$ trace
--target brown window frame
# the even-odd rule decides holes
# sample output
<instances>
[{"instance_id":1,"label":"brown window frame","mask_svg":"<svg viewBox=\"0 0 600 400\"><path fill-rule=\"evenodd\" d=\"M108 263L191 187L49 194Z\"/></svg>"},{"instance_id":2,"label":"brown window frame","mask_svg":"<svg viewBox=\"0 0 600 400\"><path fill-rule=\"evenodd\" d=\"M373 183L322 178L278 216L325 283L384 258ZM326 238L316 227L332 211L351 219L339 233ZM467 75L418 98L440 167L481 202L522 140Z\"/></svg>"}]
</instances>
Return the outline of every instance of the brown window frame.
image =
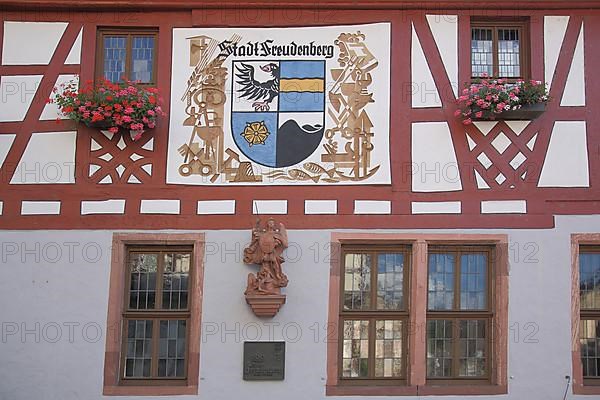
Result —
<instances>
[{"instance_id":1,"label":"brown window frame","mask_svg":"<svg viewBox=\"0 0 600 400\"><path fill-rule=\"evenodd\" d=\"M370 300L371 304L369 310L344 310L344 279L340 279L339 314L339 329L338 352L338 364L343 366L343 328L345 320L369 320L369 339L368 378L351 378L343 376L343 369L340 367L338 379L341 385L353 386L376 385L384 386L389 385L406 385L406 378L408 374L408 333L410 321L409 316L409 301L410 285L411 253L410 246L403 245L379 246L375 245L363 246L350 245L342 247L341 276L344 276L346 254L370 254L372 262L370 276ZM376 320L399 320L403 322L402 343L402 377L375 377L375 352L376 330L375 324ZM404 258L402 298L403 310L380 310L376 309L377 295L377 254L403 254Z\"/></svg>"},{"instance_id":2,"label":"brown window frame","mask_svg":"<svg viewBox=\"0 0 600 400\"><path fill-rule=\"evenodd\" d=\"M429 267L429 254L455 254L454 277L454 302L452 310L431 310L427 299L426 321L433 320L452 320L452 377L434 377L426 376L427 384L489 384L491 379L491 369L494 364L494 355L492 350L493 324L495 307L494 302L494 289L495 285L494 278L494 268L495 250L493 246L482 245L478 246L474 245L437 245L432 244L428 250L427 266ZM486 320L486 375L480 377L458 376L459 367L459 344L460 328L459 320ZM476 310L460 310L461 284L461 254L476 254L487 253L486 309ZM429 275L426 284L429 285ZM426 292L429 293L429 286Z\"/></svg>"},{"instance_id":3,"label":"brown window frame","mask_svg":"<svg viewBox=\"0 0 600 400\"><path fill-rule=\"evenodd\" d=\"M129 245L127 251L126 282L122 318L123 334L119 374L122 385L137 384L185 385L187 378L187 362L189 358L189 344L191 317L190 307L192 291L188 288L187 308L171 310L162 308L164 261L164 254L190 254L190 268L188 276L188 281L193 283L195 271L193 260L193 246L159 246L141 246ZM184 377L158 377L159 340L160 322L165 320L186 320L186 334L184 372ZM153 321L152 333L151 370L152 377L125 377L125 361L127 352L128 320L149 320ZM156 277L155 302L155 309L133 309L129 307L130 291L131 286L130 259L132 254L158 254Z\"/></svg>"},{"instance_id":4,"label":"brown window frame","mask_svg":"<svg viewBox=\"0 0 600 400\"><path fill-rule=\"evenodd\" d=\"M330 246L329 307L327 333L327 378L325 388L325 396L415 396L448 395L460 396L471 395L499 395L508 393L508 333L509 257L508 236L504 234L441 234L354 232L332 232ZM365 247L380 246L404 246L410 249L410 259L408 288L405 292L408 297L408 308L409 316L406 358L406 383L382 385L375 382L349 383L340 379L343 367L340 342L343 337L340 315L342 302L344 273L344 250L350 246ZM493 296L493 302L488 303L488 307L493 307L494 314L489 335L491 339L489 380L432 381L427 379L426 374L427 355L426 348L428 265L429 247L436 249L442 246L477 246L478 251L484 246L493 250L494 254L489 260L493 261L493 281L489 295Z\"/></svg>"},{"instance_id":5,"label":"brown window frame","mask_svg":"<svg viewBox=\"0 0 600 400\"><path fill-rule=\"evenodd\" d=\"M158 28L98 28L97 33L97 40L95 73L96 81L100 81L104 79L104 36L122 36L126 37L126 49L125 70L124 75L131 81L131 76L132 38L136 36L141 36L154 37L155 44L153 61L152 66L152 78L150 82L142 82L138 85L145 86L157 86L158 52L158 39L159 33Z\"/></svg>"},{"instance_id":6,"label":"brown window frame","mask_svg":"<svg viewBox=\"0 0 600 400\"><path fill-rule=\"evenodd\" d=\"M198 395L202 310L205 235L201 233L114 233L112 239L106 338L104 360L104 377L102 394L106 396L161 396ZM157 248L157 246L173 249L192 247L190 271L188 282L188 305L189 321L186 325L186 343L185 378L150 379L144 378L122 379L122 357L125 353L124 339L127 327L122 316L128 312L129 267L128 262L129 248ZM165 313L161 312L157 317L165 319Z\"/></svg>"},{"instance_id":7,"label":"brown window frame","mask_svg":"<svg viewBox=\"0 0 600 400\"><path fill-rule=\"evenodd\" d=\"M583 309L580 302L579 317L579 323L584 320L600 320L600 308L588 309ZM584 244L579 246L578 253L579 255L584 254L600 254L600 245L588 245ZM596 377L586 377L582 375L583 385L588 386L597 386L600 390L600 376ZM578 270L580 267L580 262L578 256ZM579 335L577 340L581 340L581 335ZM580 353L580 362L583 363L582 360ZM579 291L579 296L581 295Z\"/></svg>"},{"instance_id":8,"label":"brown window frame","mask_svg":"<svg viewBox=\"0 0 600 400\"><path fill-rule=\"evenodd\" d=\"M473 28L484 28L491 29L493 33L492 40L493 73L491 78L500 79L505 79L510 82L514 82L520 79L526 80L530 79L531 73L530 59L531 55L530 29L529 24L529 18L525 17L521 18L496 18L472 17L469 30L470 34L469 39L471 41ZM520 73L521 77L505 77L499 76L498 45L498 28L510 28L519 30L519 37ZM469 60L471 80L481 79L481 77L473 76L472 59L471 46L469 43Z\"/></svg>"}]
</instances>

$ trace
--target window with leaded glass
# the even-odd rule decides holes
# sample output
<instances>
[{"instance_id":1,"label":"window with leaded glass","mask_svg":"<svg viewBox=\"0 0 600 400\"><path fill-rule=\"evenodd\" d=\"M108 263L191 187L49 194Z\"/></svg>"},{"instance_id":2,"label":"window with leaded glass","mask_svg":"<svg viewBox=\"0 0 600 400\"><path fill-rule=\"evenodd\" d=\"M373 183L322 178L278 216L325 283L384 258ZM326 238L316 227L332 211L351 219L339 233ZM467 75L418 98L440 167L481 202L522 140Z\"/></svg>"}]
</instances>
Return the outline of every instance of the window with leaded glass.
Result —
<instances>
[{"instance_id":1,"label":"window with leaded glass","mask_svg":"<svg viewBox=\"0 0 600 400\"><path fill-rule=\"evenodd\" d=\"M581 246L579 254L579 282L580 304L580 351L582 364L584 383L591 385L600 385L600 247L585 246Z\"/></svg>"},{"instance_id":2,"label":"window with leaded glass","mask_svg":"<svg viewBox=\"0 0 600 400\"><path fill-rule=\"evenodd\" d=\"M384 384L404 381L406 376L408 305L408 280L410 265L410 254L407 248L398 246L350 247L345 246L343 250L343 263L340 314L341 329L340 336L340 379L345 382L363 384L370 382Z\"/></svg>"},{"instance_id":3,"label":"window with leaded glass","mask_svg":"<svg viewBox=\"0 0 600 400\"><path fill-rule=\"evenodd\" d=\"M171 246L165 247L128 248L125 305L123 315L123 347L121 361L121 379L126 380L184 380L187 375L187 352L189 332L190 310L189 286L192 263L192 248Z\"/></svg>"},{"instance_id":4,"label":"window with leaded glass","mask_svg":"<svg viewBox=\"0 0 600 400\"><path fill-rule=\"evenodd\" d=\"M113 82L120 82L124 80L137 81L142 84L156 84L157 38L157 31L149 30L99 30L97 62L97 76Z\"/></svg>"},{"instance_id":5,"label":"window with leaded glass","mask_svg":"<svg viewBox=\"0 0 600 400\"><path fill-rule=\"evenodd\" d=\"M476 78L484 76L511 79L527 79L529 75L529 48L528 25L526 20L484 20L472 19L471 24L471 77Z\"/></svg>"},{"instance_id":6,"label":"window with leaded glass","mask_svg":"<svg viewBox=\"0 0 600 400\"><path fill-rule=\"evenodd\" d=\"M426 342L426 359L427 380L487 380L489 376L491 327L492 320L494 316L490 292L493 262L493 251L486 247L430 247L428 254L428 288Z\"/></svg>"}]
</instances>

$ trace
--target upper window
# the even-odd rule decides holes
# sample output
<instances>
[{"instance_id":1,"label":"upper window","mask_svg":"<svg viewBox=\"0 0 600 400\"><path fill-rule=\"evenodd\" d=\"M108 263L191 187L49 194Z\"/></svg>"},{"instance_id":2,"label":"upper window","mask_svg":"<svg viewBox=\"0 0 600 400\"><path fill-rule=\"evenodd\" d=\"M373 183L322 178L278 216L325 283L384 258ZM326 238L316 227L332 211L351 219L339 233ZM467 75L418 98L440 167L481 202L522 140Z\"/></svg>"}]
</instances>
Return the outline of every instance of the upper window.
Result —
<instances>
[{"instance_id":1,"label":"upper window","mask_svg":"<svg viewBox=\"0 0 600 400\"><path fill-rule=\"evenodd\" d=\"M490 254L491 250L485 247L439 248L430 248L428 259L428 296L427 319L427 378L432 380L449 379L487 379L489 368L489 353L490 329L493 317L493 312L490 306L489 281L491 274Z\"/></svg>"},{"instance_id":2,"label":"upper window","mask_svg":"<svg viewBox=\"0 0 600 400\"><path fill-rule=\"evenodd\" d=\"M138 81L143 84L156 84L156 60L157 32L150 30L101 30L99 33L97 74L98 78L104 78L112 82L119 82L125 80Z\"/></svg>"},{"instance_id":3,"label":"upper window","mask_svg":"<svg viewBox=\"0 0 600 400\"><path fill-rule=\"evenodd\" d=\"M586 246L581 246L579 256L579 275L580 279L579 284L580 310L580 350L584 383L591 385L600 385L600 346L600 247Z\"/></svg>"},{"instance_id":4,"label":"upper window","mask_svg":"<svg viewBox=\"0 0 600 400\"><path fill-rule=\"evenodd\" d=\"M528 24L526 20L471 20L471 74L473 78L485 76L510 79L527 78L529 74L529 53Z\"/></svg>"},{"instance_id":5,"label":"upper window","mask_svg":"<svg viewBox=\"0 0 600 400\"><path fill-rule=\"evenodd\" d=\"M342 326L341 338L342 347L340 355L341 379L347 381L351 380L365 384L369 381L376 381L382 383L404 380L406 372L406 336L408 319L407 292L408 286L409 254L406 248L399 247L389 248L382 247L354 248L346 247L344 251L341 309L340 315Z\"/></svg>"}]
</instances>

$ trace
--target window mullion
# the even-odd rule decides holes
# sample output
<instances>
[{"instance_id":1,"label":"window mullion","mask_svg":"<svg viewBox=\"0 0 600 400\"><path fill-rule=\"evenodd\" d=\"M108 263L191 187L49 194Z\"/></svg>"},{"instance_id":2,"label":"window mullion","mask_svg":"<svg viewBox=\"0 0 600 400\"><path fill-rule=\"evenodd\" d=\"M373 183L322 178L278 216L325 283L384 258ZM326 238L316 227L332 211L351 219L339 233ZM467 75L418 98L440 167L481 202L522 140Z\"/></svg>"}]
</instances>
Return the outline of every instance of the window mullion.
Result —
<instances>
[{"instance_id":1,"label":"window mullion","mask_svg":"<svg viewBox=\"0 0 600 400\"><path fill-rule=\"evenodd\" d=\"M375 327L376 323L376 319L374 317L369 319L369 325L368 358L368 376L371 380L375 378L375 343L376 331Z\"/></svg>"},{"instance_id":2,"label":"window mullion","mask_svg":"<svg viewBox=\"0 0 600 400\"><path fill-rule=\"evenodd\" d=\"M499 57L498 53L499 49L498 38L498 29L500 29L496 26L492 26L492 40L493 62L493 74L495 78L498 78L500 73L499 70Z\"/></svg>"},{"instance_id":3,"label":"window mullion","mask_svg":"<svg viewBox=\"0 0 600 400\"><path fill-rule=\"evenodd\" d=\"M459 349L460 351L459 344L459 319L455 317L452 321L452 335L453 339L452 344L452 371L451 375L454 379L459 377Z\"/></svg>"},{"instance_id":4,"label":"window mullion","mask_svg":"<svg viewBox=\"0 0 600 400\"><path fill-rule=\"evenodd\" d=\"M164 252L158 252L157 259L158 257L157 267L157 271L155 293L155 310L163 310L162 297L163 299L162 291L163 287L164 267Z\"/></svg>"},{"instance_id":5,"label":"window mullion","mask_svg":"<svg viewBox=\"0 0 600 400\"><path fill-rule=\"evenodd\" d=\"M125 72L125 76L127 80L131 80L131 72L132 54L132 50L133 34L128 34L127 37L126 49Z\"/></svg>"},{"instance_id":6,"label":"window mullion","mask_svg":"<svg viewBox=\"0 0 600 400\"><path fill-rule=\"evenodd\" d=\"M371 310L377 310L377 283L378 265L377 252L372 252L371 255L371 273L370 277L371 293L371 302L370 306Z\"/></svg>"},{"instance_id":7,"label":"window mullion","mask_svg":"<svg viewBox=\"0 0 600 400\"><path fill-rule=\"evenodd\" d=\"M158 347L159 341L158 339L160 330L159 329L160 319L154 319L153 322L152 338L151 363L151 377L156 378L158 377L158 357L159 351Z\"/></svg>"},{"instance_id":8,"label":"window mullion","mask_svg":"<svg viewBox=\"0 0 600 400\"><path fill-rule=\"evenodd\" d=\"M460 283L461 265L460 260L461 256L461 252L456 252L455 255L454 275L455 279L454 284L454 302L453 307L455 311L459 311L461 309L460 305L460 289L461 291Z\"/></svg>"}]
</instances>

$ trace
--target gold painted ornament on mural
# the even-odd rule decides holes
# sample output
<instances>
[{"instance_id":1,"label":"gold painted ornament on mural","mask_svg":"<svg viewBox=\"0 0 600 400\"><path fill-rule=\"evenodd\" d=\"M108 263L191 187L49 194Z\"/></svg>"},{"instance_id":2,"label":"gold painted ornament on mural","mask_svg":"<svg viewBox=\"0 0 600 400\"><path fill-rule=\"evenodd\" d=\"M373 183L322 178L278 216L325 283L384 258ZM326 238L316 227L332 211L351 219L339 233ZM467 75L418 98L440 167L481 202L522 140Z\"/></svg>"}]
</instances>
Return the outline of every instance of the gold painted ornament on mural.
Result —
<instances>
[{"instance_id":1,"label":"gold painted ornament on mural","mask_svg":"<svg viewBox=\"0 0 600 400\"><path fill-rule=\"evenodd\" d=\"M270 133L264 122L265 121L259 121L255 122L251 122L247 123L245 129L241 134L248 143L250 147L251 146L258 144L264 145Z\"/></svg>"}]
</instances>

